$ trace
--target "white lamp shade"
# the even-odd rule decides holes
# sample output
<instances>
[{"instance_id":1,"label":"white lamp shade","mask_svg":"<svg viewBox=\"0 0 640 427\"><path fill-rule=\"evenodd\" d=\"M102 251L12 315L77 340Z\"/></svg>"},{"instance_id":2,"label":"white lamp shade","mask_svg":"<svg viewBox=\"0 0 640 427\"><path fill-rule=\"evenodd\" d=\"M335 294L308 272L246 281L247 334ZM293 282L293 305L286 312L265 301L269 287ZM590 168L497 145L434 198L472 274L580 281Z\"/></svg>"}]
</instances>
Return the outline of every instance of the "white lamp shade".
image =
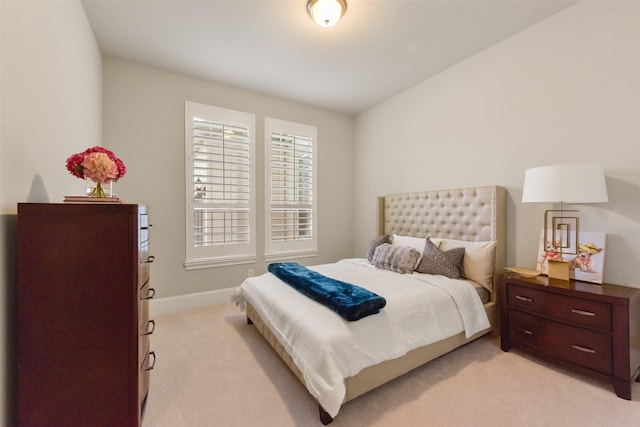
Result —
<instances>
[{"instance_id":1,"label":"white lamp shade","mask_svg":"<svg viewBox=\"0 0 640 427\"><path fill-rule=\"evenodd\" d=\"M308 12L317 24L324 27L329 27L335 25L343 15L346 9L346 0L309 0L307 6Z\"/></svg>"},{"instance_id":2,"label":"white lamp shade","mask_svg":"<svg viewBox=\"0 0 640 427\"><path fill-rule=\"evenodd\" d=\"M608 202L608 197L603 167L595 164L563 164L532 168L525 170L522 203L591 203Z\"/></svg>"}]
</instances>

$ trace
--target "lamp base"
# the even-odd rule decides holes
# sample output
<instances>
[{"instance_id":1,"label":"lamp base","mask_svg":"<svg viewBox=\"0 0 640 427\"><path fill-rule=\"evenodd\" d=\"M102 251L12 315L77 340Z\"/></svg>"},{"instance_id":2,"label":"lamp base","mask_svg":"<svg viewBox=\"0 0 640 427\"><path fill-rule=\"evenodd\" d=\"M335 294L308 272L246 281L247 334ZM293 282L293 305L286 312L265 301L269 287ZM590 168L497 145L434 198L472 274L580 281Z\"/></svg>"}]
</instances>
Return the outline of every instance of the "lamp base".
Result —
<instances>
[{"instance_id":1,"label":"lamp base","mask_svg":"<svg viewBox=\"0 0 640 427\"><path fill-rule=\"evenodd\" d=\"M570 267L568 261L560 260L548 260L548 277L552 279L567 281L571 280L570 279Z\"/></svg>"}]
</instances>

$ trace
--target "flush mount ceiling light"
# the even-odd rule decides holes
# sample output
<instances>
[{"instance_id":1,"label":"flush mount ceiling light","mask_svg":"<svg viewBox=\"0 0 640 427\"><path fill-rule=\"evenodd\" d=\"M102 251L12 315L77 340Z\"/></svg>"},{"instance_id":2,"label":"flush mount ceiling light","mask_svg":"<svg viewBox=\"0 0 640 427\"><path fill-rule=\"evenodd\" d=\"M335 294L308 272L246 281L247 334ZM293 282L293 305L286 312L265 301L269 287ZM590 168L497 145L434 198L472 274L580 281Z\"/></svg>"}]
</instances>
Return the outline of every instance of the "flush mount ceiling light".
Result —
<instances>
[{"instance_id":1,"label":"flush mount ceiling light","mask_svg":"<svg viewBox=\"0 0 640 427\"><path fill-rule=\"evenodd\" d=\"M307 11L317 24L323 27L330 27L336 24L344 14L347 7L346 0L309 0L307 4Z\"/></svg>"}]
</instances>

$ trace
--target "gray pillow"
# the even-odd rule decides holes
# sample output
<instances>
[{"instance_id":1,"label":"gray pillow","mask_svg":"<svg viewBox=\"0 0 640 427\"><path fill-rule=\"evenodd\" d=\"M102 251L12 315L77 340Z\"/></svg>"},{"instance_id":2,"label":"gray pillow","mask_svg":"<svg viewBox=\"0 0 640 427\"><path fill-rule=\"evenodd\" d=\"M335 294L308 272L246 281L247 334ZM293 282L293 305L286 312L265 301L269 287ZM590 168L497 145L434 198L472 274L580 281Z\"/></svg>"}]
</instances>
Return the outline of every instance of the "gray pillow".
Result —
<instances>
[{"instance_id":1,"label":"gray pillow","mask_svg":"<svg viewBox=\"0 0 640 427\"><path fill-rule=\"evenodd\" d=\"M456 279L461 277L462 263L465 251L465 247L454 248L446 251L442 251L428 238L419 264L416 269L417 272L429 274L443 275L450 278Z\"/></svg>"},{"instance_id":2,"label":"gray pillow","mask_svg":"<svg viewBox=\"0 0 640 427\"><path fill-rule=\"evenodd\" d=\"M367 259L372 263L374 253L376 248L380 245L384 243L391 243L392 241L392 236L390 235L384 235L373 239L369 244L367 254Z\"/></svg>"},{"instance_id":3,"label":"gray pillow","mask_svg":"<svg viewBox=\"0 0 640 427\"><path fill-rule=\"evenodd\" d=\"M373 258L372 263L375 267L396 272L403 274L412 273L421 254L414 248L406 246L394 246L388 243L384 243L376 247Z\"/></svg>"}]
</instances>

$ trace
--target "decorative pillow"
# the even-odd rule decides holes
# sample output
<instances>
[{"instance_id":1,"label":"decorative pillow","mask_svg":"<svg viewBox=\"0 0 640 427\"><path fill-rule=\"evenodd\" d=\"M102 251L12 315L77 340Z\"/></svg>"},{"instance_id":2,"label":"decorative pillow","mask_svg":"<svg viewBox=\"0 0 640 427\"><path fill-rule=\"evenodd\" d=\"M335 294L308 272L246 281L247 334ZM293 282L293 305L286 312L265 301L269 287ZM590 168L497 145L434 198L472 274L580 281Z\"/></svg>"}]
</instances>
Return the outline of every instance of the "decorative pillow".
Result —
<instances>
[{"instance_id":1,"label":"decorative pillow","mask_svg":"<svg viewBox=\"0 0 640 427\"><path fill-rule=\"evenodd\" d=\"M461 273L462 262L465 252L465 247L454 248L446 251L442 251L428 238L425 245L421 260L415 271L422 273L441 275L454 279L461 278Z\"/></svg>"},{"instance_id":2,"label":"decorative pillow","mask_svg":"<svg viewBox=\"0 0 640 427\"><path fill-rule=\"evenodd\" d=\"M376 248L380 245L384 243L391 243L392 241L392 236L390 235L383 235L385 236L380 236L373 239L369 244L367 254L367 259L371 262L372 262L373 256Z\"/></svg>"},{"instance_id":3,"label":"decorative pillow","mask_svg":"<svg viewBox=\"0 0 640 427\"><path fill-rule=\"evenodd\" d=\"M412 273L421 254L414 248L407 246L395 246L387 243L383 243L376 248L374 254L372 263L375 267L396 272L403 274Z\"/></svg>"},{"instance_id":4,"label":"decorative pillow","mask_svg":"<svg viewBox=\"0 0 640 427\"><path fill-rule=\"evenodd\" d=\"M442 239L440 246L441 250L445 250L456 247L464 247L465 251L463 262L463 277L474 281L491 291L493 287L494 261L497 241L474 242L449 239Z\"/></svg>"}]
</instances>

